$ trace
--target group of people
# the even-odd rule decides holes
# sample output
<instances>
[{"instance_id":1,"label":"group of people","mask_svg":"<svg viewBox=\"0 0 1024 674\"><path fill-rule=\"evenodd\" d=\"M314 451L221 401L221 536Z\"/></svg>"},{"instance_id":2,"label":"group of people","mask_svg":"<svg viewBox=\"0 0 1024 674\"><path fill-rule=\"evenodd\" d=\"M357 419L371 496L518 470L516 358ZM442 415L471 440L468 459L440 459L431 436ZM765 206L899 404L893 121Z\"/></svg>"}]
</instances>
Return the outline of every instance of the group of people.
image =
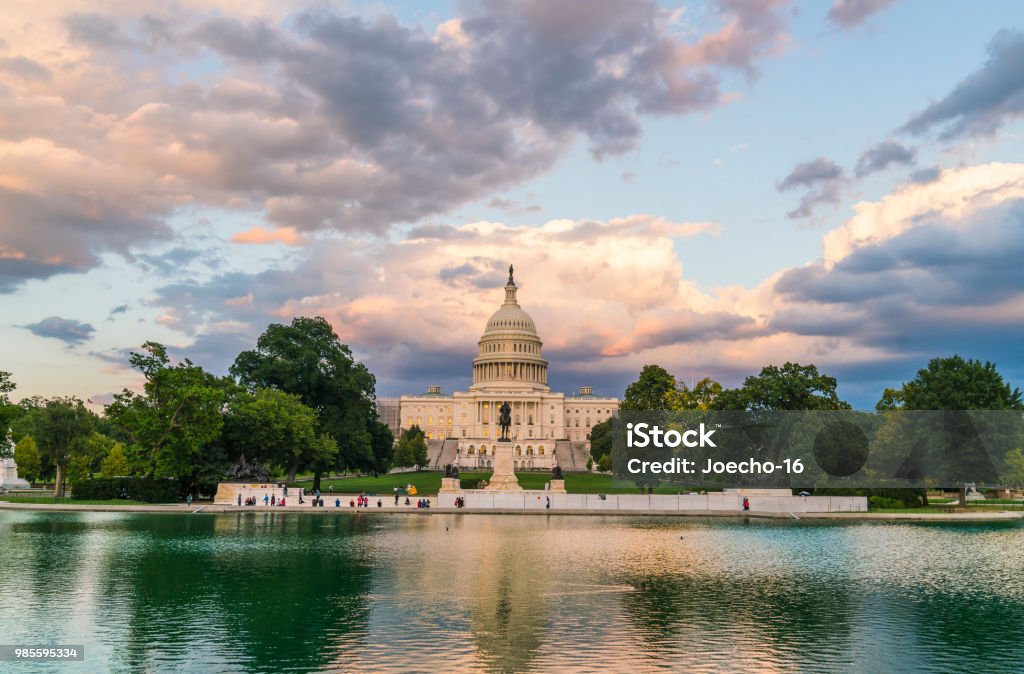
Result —
<instances>
[{"instance_id":1,"label":"group of people","mask_svg":"<svg viewBox=\"0 0 1024 674\"><path fill-rule=\"evenodd\" d=\"M423 499L419 499L417 503L417 508L430 508L430 500L425 498Z\"/></svg>"},{"instance_id":2,"label":"group of people","mask_svg":"<svg viewBox=\"0 0 1024 674\"><path fill-rule=\"evenodd\" d=\"M264 506L277 507L286 507L286 498L283 497L278 499L275 494L265 495L262 500ZM254 506L258 505L258 499L256 495L251 495L244 500L244 506ZM243 506L243 500L241 494L238 494L237 501L238 506Z\"/></svg>"},{"instance_id":3,"label":"group of people","mask_svg":"<svg viewBox=\"0 0 1024 674\"><path fill-rule=\"evenodd\" d=\"M465 498L460 496L455 499L455 507L458 508L464 508L465 506Z\"/></svg>"},{"instance_id":4,"label":"group of people","mask_svg":"<svg viewBox=\"0 0 1024 674\"><path fill-rule=\"evenodd\" d=\"M368 496L361 495L356 499L350 500L350 507L360 507L364 508L369 507L370 500ZM382 507L382 500L378 498L377 503L378 508ZM340 507L340 499L336 501L336 505Z\"/></svg>"}]
</instances>

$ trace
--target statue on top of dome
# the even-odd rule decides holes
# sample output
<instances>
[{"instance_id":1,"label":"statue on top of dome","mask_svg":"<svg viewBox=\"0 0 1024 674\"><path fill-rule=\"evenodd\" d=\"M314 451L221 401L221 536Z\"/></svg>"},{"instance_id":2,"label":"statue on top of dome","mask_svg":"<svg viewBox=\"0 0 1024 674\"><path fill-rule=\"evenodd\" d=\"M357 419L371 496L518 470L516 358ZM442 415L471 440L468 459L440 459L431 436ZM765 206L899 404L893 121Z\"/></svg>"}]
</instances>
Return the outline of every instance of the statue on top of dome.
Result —
<instances>
[{"instance_id":1,"label":"statue on top of dome","mask_svg":"<svg viewBox=\"0 0 1024 674\"><path fill-rule=\"evenodd\" d=\"M509 272L508 285L514 285L513 275L514 271L513 265L511 263L509 267Z\"/></svg>"}]
</instances>

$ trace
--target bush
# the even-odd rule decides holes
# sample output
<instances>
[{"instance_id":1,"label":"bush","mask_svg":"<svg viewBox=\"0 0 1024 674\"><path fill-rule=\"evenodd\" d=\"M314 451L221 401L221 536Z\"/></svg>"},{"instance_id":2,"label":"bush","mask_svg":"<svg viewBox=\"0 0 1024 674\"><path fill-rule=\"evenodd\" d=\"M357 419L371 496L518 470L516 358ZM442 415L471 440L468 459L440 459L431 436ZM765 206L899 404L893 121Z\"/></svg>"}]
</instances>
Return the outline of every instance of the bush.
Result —
<instances>
[{"instance_id":1,"label":"bush","mask_svg":"<svg viewBox=\"0 0 1024 674\"><path fill-rule=\"evenodd\" d=\"M119 477L115 478L89 479L76 482L72 485L73 498L81 500L108 500L122 498L138 501L166 503L177 501L179 488L177 481L170 479L161 479L141 477Z\"/></svg>"},{"instance_id":2,"label":"bush","mask_svg":"<svg viewBox=\"0 0 1024 674\"><path fill-rule=\"evenodd\" d=\"M476 478L472 479L460 479L460 485L461 489L478 489L482 488L482 483L486 482L486 479L482 478Z\"/></svg>"},{"instance_id":3,"label":"bush","mask_svg":"<svg viewBox=\"0 0 1024 674\"><path fill-rule=\"evenodd\" d=\"M904 502L898 499L881 496L869 496L868 499L870 509L901 509L905 507Z\"/></svg>"},{"instance_id":4,"label":"bush","mask_svg":"<svg viewBox=\"0 0 1024 674\"><path fill-rule=\"evenodd\" d=\"M869 498L869 503L874 503L870 500L875 497L891 501L895 501L898 505L890 506L875 506L887 508L910 508L922 506L922 489L902 488L855 489L849 488L817 488L813 490L815 495L854 496L864 496Z\"/></svg>"}]
</instances>

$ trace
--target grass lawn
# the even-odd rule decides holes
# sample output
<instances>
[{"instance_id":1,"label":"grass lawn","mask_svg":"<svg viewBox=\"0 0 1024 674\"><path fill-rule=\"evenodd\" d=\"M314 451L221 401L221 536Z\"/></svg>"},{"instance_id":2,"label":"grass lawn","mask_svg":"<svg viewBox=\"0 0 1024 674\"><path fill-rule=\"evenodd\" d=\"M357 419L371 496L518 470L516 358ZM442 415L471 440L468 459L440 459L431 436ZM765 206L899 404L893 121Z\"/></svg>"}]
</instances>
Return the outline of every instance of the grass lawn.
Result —
<instances>
[{"instance_id":1,"label":"grass lawn","mask_svg":"<svg viewBox=\"0 0 1024 674\"><path fill-rule=\"evenodd\" d=\"M418 471L420 472L390 474L378 477L324 478L321 482L321 491L329 491L332 484L336 494L357 494L362 492L382 494L391 494L394 487L404 487L409 484L415 485L419 494L436 494L439 490L444 473L437 471ZM614 481L611 476L591 473L565 473L566 490L570 493L613 494L636 494L640 491L629 483ZM542 490L550 480L550 472L519 472L517 476L520 486L529 490ZM467 488L473 481L490 478L491 472L460 472L460 479ZM659 487L654 491L663 494L687 493L690 489L683 487ZM312 478L297 480L295 486L311 488Z\"/></svg>"}]
</instances>

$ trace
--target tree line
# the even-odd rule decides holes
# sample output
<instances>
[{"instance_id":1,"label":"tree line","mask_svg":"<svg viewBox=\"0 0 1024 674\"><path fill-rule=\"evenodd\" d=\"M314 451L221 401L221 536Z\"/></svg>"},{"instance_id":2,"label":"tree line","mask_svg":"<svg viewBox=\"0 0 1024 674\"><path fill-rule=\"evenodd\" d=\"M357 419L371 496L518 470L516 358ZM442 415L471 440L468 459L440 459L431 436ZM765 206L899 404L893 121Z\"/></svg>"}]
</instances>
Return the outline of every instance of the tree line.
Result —
<instances>
[{"instance_id":1,"label":"tree line","mask_svg":"<svg viewBox=\"0 0 1024 674\"><path fill-rule=\"evenodd\" d=\"M391 468L395 441L389 428L377 418L374 377L340 340L324 317L298 317L289 325L271 324L258 339L254 349L241 352L229 369L229 376L217 376L186 359L172 364L165 345L147 341L128 361L145 379L141 392L123 389L98 417L77 397L27 398L16 404L9 400L15 387L9 373L0 373L0 429L14 441L14 457L21 475L32 481L53 478L56 496L62 494L66 482L74 483L98 472L105 477L132 475L178 480L184 492L210 491L240 457L264 464L291 483L299 472L313 472L315 489L325 471L350 470L380 474Z\"/></svg>"},{"instance_id":2,"label":"tree line","mask_svg":"<svg viewBox=\"0 0 1024 674\"><path fill-rule=\"evenodd\" d=\"M766 410L850 410L852 406L838 396L836 378L819 372L816 366L788 362L781 366L768 365L756 375L748 376L739 387L729 389L710 378L701 379L691 387L660 365L652 364L643 367L638 379L626 388L620 410ZM932 359L909 380L897 388L885 388L875 407L879 410L1024 410L1021 391L1007 383L994 364L954 355ZM591 451L593 459L603 470L610 470L612 463L612 446L611 419L593 427L591 433Z\"/></svg>"}]
</instances>

